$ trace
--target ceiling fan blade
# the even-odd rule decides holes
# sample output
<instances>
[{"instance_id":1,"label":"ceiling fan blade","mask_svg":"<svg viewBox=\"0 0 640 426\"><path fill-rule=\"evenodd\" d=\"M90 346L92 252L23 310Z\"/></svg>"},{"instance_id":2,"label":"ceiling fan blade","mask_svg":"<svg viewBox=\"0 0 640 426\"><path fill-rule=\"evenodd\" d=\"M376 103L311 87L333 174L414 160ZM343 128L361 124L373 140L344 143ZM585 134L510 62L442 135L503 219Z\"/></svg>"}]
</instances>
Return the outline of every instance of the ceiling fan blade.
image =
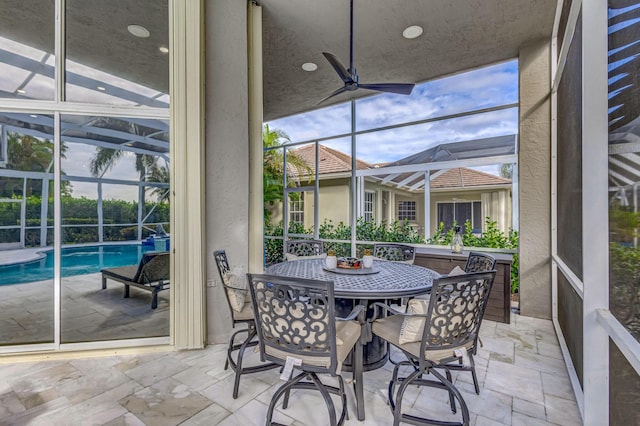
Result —
<instances>
[{"instance_id":1,"label":"ceiling fan blade","mask_svg":"<svg viewBox=\"0 0 640 426\"><path fill-rule=\"evenodd\" d=\"M348 84L354 81L349 73L339 61L336 56L328 52L322 52L322 53L340 77L344 83Z\"/></svg>"},{"instance_id":2,"label":"ceiling fan blade","mask_svg":"<svg viewBox=\"0 0 640 426\"><path fill-rule=\"evenodd\" d=\"M378 84L358 84L358 87L365 89L393 93L407 95L411 94L415 84L403 83L380 83Z\"/></svg>"},{"instance_id":3,"label":"ceiling fan blade","mask_svg":"<svg viewBox=\"0 0 640 426\"><path fill-rule=\"evenodd\" d=\"M329 95L317 102L316 105L318 105L322 103L332 97L347 91L346 85L336 90Z\"/></svg>"}]
</instances>

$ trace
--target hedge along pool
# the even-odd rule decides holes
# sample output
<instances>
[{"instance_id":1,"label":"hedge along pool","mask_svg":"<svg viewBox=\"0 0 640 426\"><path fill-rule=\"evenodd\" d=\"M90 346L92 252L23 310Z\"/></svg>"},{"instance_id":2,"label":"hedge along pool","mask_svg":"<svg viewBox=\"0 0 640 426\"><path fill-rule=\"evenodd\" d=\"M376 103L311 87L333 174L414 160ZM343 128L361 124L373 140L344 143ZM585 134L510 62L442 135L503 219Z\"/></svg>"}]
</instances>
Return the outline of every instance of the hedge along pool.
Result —
<instances>
[{"instance_id":1,"label":"hedge along pool","mask_svg":"<svg viewBox=\"0 0 640 426\"><path fill-rule=\"evenodd\" d=\"M69 247L62 247L61 252L61 273L62 277L96 273L102 269L107 268L138 264L144 252L155 251L153 246L137 244L110 244L108 245L100 245ZM44 257L38 260L16 264L0 266L0 285L20 284L37 281L50 280L54 279L53 264L53 250L44 248L42 253Z\"/></svg>"}]
</instances>

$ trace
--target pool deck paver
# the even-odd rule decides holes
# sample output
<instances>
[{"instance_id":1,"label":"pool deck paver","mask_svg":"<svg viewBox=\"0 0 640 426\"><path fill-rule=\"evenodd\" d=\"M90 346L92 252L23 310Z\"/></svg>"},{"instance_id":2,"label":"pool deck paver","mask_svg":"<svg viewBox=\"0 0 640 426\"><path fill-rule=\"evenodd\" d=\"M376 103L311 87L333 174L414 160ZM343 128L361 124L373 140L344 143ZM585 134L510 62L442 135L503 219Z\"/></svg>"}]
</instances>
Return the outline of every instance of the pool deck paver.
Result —
<instances>
[{"instance_id":1,"label":"pool deck paver","mask_svg":"<svg viewBox=\"0 0 640 426\"><path fill-rule=\"evenodd\" d=\"M49 247L37 247L35 248L29 248L9 250L0 250L0 266L12 265L13 264L28 262L37 260L45 256L44 252L52 249Z\"/></svg>"}]
</instances>

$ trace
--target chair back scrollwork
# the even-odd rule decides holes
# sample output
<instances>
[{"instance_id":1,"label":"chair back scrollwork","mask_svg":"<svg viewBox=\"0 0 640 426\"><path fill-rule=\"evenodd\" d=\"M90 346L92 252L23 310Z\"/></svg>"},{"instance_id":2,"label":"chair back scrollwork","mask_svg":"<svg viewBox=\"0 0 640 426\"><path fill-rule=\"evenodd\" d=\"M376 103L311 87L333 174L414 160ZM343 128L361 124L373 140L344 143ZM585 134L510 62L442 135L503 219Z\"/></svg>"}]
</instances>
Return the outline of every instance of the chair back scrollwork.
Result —
<instances>
[{"instance_id":1,"label":"chair back scrollwork","mask_svg":"<svg viewBox=\"0 0 640 426\"><path fill-rule=\"evenodd\" d=\"M324 245L322 241L316 240L291 240L286 242L286 252L294 255L303 257L306 256L316 256L321 255L324 251Z\"/></svg>"},{"instance_id":2,"label":"chair back scrollwork","mask_svg":"<svg viewBox=\"0 0 640 426\"><path fill-rule=\"evenodd\" d=\"M294 357L319 357L330 361L330 370L335 371L337 365L336 350L335 305L332 281L293 279L269 275L257 275L249 274L249 281L256 324L260 342L261 356L268 360L282 359L284 353Z\"/></svg>"},{"instance_id":3,"label":"chair back scrollwork","mask_svg":"<svg viewBox=\"0 0 640 426\"><path fill-rule=\"evenodd\" d=\"M467 261L465 268L466 273L491 271L491 270L495 269L496 261L494 257L490 255L485 253L475 252L470 252Z\"/></svg>"},{"instance_id":4,"label":"chair back scrollwork","mask_svg":"<svg viewBox=\"0 0 640 426\"><path fill-rule=\"evenodd\" d=\"M373 252L373 257L390 261L415 261L415 248L411 246L402 244L393 244L379 243L374 245Z\"/></svg>"},{"instance_id":5,"label":"chair back scrollwork","mask_svg":"<svg viewBox=\"0 0 640 426\"><path fill-rule=\"evenodd\" d=\"M460 347L476 341L496 272L495 271L476 273L440 278L434 281L427 314L427 322L428 326L424 328L421 353L430 350L439 350Z\"/></svg>"}]
</instances>

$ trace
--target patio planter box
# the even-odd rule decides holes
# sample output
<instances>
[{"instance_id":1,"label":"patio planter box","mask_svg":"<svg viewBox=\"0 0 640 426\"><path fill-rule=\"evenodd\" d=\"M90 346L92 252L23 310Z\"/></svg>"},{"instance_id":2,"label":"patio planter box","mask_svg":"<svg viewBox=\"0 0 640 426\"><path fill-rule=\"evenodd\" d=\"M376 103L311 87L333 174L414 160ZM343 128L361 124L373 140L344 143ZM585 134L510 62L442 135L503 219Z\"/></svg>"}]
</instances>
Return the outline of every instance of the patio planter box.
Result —
<instances>
[{"instance_id":1,"label":"patio planter box","mask_svg":"<svg viewBox=\"0 0 640 426\"><path fill-rule=\"evenodd\" d=\"M508 254L491 253L496 259L496 275L484 318L493 321L505 323L510 323L510 302L511 272L512 256ZM459 266L464 269L469 252L466 250L461 253L452 253L447 249L417 248L415 260L414 264L429 268L439 273L444 274L449 273L455 266Z\"/></svg>"}]
</instances>

